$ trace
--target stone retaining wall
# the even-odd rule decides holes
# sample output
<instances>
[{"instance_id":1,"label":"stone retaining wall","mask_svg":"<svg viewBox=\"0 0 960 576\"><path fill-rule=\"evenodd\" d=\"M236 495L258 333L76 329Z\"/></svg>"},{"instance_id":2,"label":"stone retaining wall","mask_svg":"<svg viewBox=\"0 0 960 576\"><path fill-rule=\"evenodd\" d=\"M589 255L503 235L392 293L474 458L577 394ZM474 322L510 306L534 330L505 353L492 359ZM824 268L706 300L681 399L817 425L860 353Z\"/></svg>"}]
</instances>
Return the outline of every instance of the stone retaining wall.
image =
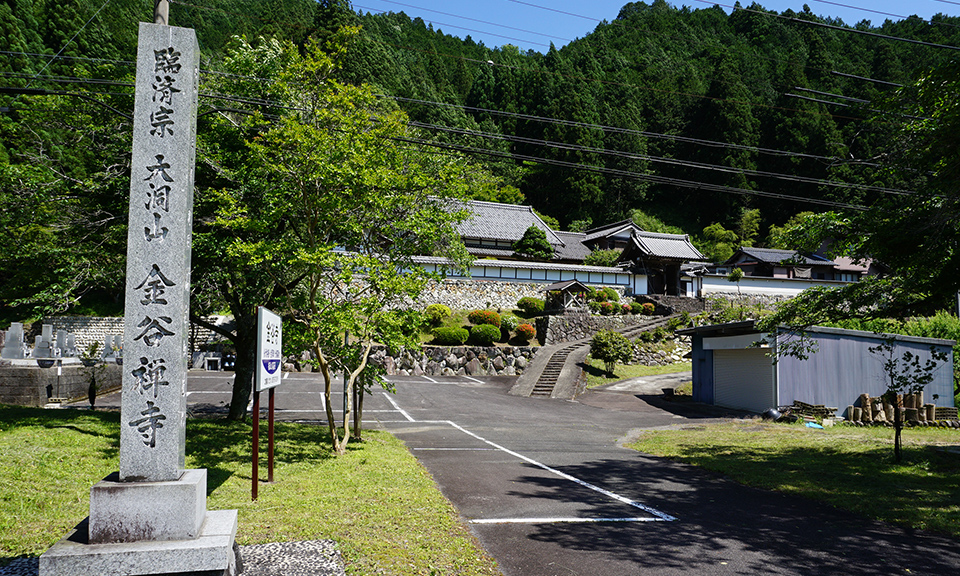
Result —
<instances>
[{"instance_id":1,"label":"stone retaining wall","mask_svg":"<svg viewBox=\"0 0 960 576\"><path fill-rule=\"evenodd\" d=\"M44 368L37 366L22 366L0 365L0 403L23 406L41 407L47 403L48 398L58 396L57 368ZM64 365L59 381L59 396L72 400L80 400L88 398L88 391L92 368L83 367L80 363ZM96 380L101 394L121 388L121 366L111 364L96 366Z\"/></svg>"},{"instance_id":2,"label":"stone retaining wall","mask_svg":"<svg viewBox=\"0 0 960 576\"><path fill-rule=\"evenodd\" d=\"M681 337L672 341L672 348L668 346L669 350L663 350L657 345L645 345L641 342L635 349L633 358L631 363L646 366L662 366L677 363L686 360L684 356L690 352L692 347L689 337Z\"/></svg>"},{"instance_id":3,"label":"stone retaining wall","mask_svg":"<svg viewBox=\"0 0 960 576\"><path fill-rule=\"evenodd\" d=\"M535 347L448 347L426 346L420 351L405 350L391 357L385 347L375 347L371 354L370 361L384 367L387 375L442 376L506 375L510 376L522 374L539 349Z\"/></svg>"},{"instance_id":4,"label":"stone retaining wall","mask_svg":"<svg viewBox=\"0 0 960 576\"><path fill-rule=\"evenodd\" d=\"M437 303L446 305L455 310L467 310L491 308L505 311L515 309L517 301L524 297L545 298L544 283L518 281L514 282L486 280L456 279L447 279L440 282L429 283L416 303L422 307ZM625 287L619 286L612 287L623 297Z\"/></svg>"},{"instance_id":5,"label":"stone retaining wall","mask_svg":"<svg viewBox=\"0 0 960 576\"><path fill-rule=\"evenodd\" d=\"M123 335L124 329L124 317L93 317L73 316L47 317L39 323L35 323L31 330L39 334L39 327L43 324L49 324L53 326L54 334L58 331L62 330L75 335L77 351L84 351L92 342L98 342L102 348L105 335ZM34 341L30 340L27 344L32 347Z\"/></svg>"},{"instance_id":6,"label":"stone retaining wall","mask_svg":"<svg viewBox=\"0 0 960 576\"><path fill-rule=\"evenodd\" d=\"M654 315L670 315L686 312L692 315L698 314L706 310L706 301L702 298L659 295L636 295L635 300L642 303L652 303L655 307Z\"/></svg>"},{"instance_id":7,"label":"stone retaining wall","mask_svg":"<svg viewBox=\"0 0 960 576\"><path fill-rule=\"evenodd\" d=\"M541 316L536 319L537 339L544 345L549 345L573 341L591 337L601 330L618 330L637 325L650 320L651 316L634 315L598 316L585 313L570 313L562 315Z\"/></svg>"}]
</instances>

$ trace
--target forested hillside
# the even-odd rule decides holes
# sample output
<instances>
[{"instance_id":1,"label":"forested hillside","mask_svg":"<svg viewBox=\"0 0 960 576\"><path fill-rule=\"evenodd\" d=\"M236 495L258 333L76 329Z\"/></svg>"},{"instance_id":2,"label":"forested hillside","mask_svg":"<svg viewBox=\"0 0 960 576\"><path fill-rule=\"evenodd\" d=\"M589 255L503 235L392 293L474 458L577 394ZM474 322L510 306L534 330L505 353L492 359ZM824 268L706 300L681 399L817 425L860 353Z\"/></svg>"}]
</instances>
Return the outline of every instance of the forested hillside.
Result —
<instances>
[{"instance_id":1,"label":"forested hillside","mask_svg":"<svg viewBox=\"0 0 960 576\"><path fill-rule=\"evenodd\" d=\"M909 118L887 100L899 87L955 57L960 40L960 18L855 24L821 20L808 9L777 14L754 4L727 15L719 8L677 9L659 0L626 4L615 21L600 23L592 33L559 49L524 53L509 45L494 48L448 35L402 13L359 14L344 0L173 0L171 24L196 28L202 52L200 115L255 108L269 113L270 101L224 92L221 63L232 36L278 38L302 45L312 37L324 42L343 24L362 26L361 34L344 53L336 53L342 80L371 83L383 97L403 109L436 153L463 152L504 179L501 193L484 192L481 198L528 203L569 229L580 229L633 215L652 228L671 226L710 244L705 228L752 226L763 243L770 225L781 225L798 212L871 206L894 190L922 188L924 172L899 169L891 143ZM152 19L150 0L81 3L76 0L0 0L0 244L0 285L6 269L35 269L33 286L0 287L8 306L42 290L111 290L122 264L132 86L137 22ZM269 87L248 88L257 80L246 78L244 91L269 94Z\"/></svg>"}]
</instances>

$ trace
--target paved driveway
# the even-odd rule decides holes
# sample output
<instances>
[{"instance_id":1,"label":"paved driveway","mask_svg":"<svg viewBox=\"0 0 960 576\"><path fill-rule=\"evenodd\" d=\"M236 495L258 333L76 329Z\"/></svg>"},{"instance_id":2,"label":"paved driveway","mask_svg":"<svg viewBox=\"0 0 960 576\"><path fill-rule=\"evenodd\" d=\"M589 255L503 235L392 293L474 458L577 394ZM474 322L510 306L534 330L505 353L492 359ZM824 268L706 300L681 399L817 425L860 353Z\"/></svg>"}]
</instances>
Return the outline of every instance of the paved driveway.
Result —
<instances>
[{"instance_id":1,"label":"paved driveway","mask_svg":"<svg viewBox=\"0 0 960 576\"><path fill-rule=\"evenodd\" d=\"M576 402L508 397L509 381L396 378L398 395L386 399L398 412L379 412L380 425L401 437L431 473L507 576L725 574L955 574L960 567L960 543L953 540L902 530L803 500L747 488L695 468L649 457L619 446L617 442L643 428L686 425L709 421L709 416L662 409L653 396L637 396L634 390L588 392Z\"/></svg>"},{"instance_id":2,"label":"paved driveway","mask_svg":"<svg viewBox=\"0 0 960 576\"><path fill-rule=\"evenodd\" d=\"M365 401L365 426L387 429L400 437L430 472L507 576L583 576L758 574L825 575L956 574L960 569L960 542L919 532L902 530L807 501L743 487L709 473L622 448L622 441L646 428L692 426L711 421L716 414L700 414L661 400L653 394L660 382L639 382L590 391L575 402L508 396L513 378L393 378L398 394L377 393ZM277 392L278 419L321 420L318 374L291 374ZM214 410L229 401L230 374L191 372L187 396L192 410ZM338 393L333 401L338 412L342 398Z\"/></svg>"}]
</instances>

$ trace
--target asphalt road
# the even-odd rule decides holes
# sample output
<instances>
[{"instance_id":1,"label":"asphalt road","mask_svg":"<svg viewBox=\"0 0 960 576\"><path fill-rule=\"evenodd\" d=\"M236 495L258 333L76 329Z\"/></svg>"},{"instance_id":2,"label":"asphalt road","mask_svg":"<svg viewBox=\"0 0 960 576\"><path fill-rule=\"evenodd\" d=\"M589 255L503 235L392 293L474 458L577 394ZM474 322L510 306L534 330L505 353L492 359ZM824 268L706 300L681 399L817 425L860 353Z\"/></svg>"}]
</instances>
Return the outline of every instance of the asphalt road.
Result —
<instances>
[{"instance_id":1,"label":"asphalt road","mask_svg":"<svg viewBox=\"0 0 960 576\"><path fill-rule=\"evenodd\" d=\"M588 392L575 402L508 396L513 378L454 378L392 377L397 395L379 392L365 401L365 427L387 429L402 439L427 470L507 576L585 576L757 574L826 575L954 574L960 572L960 542L917 531L903 530L808 501L748 488L691 467L640 454L621 446L624 440L647 428L696 425L717 416L694 412L650 394L661 382L647 381ZM277 418L288 420L317 420L323 418L318 374L291 374L277 390ZM219 410L229 399L229 373L190 373L187 401L195 411ZM337 412L342 398L333 398Z\"/></svg>"}]
</instances>

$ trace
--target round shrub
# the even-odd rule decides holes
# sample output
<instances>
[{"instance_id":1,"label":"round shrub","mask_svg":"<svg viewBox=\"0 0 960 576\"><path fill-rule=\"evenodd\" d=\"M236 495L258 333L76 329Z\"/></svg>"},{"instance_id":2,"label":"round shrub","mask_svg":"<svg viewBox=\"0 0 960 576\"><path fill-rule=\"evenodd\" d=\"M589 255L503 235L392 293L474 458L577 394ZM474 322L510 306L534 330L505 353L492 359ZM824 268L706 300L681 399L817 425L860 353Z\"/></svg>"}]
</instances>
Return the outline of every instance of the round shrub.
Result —
<instances>
[{"instance_id":1,"label":"round shrub","mask_svg":"<svg viewBox=\"0 0 960 576\"><path fill-rule=\"evenodd\" d=\"M511 331L516 329L521 323L520 318L511 314L507 315L503 315L501 318L501 322L500 325L501 329L506 329Z\"/></svg>"},{"instance_id":2,"label":"round shrub","mask_svg":"<svg viewBox=\"0 0 960 576\"><path fill-rule=\"evenodd\" d=\"M606 295L606 299L611 302L619 302L620 297L618 291L611 287L604 287L602 292Z\"/></svg>"},{"instance_id":3,"label":"round shrub","mask_svg":"<svg viewBox=\"0 0 960 576\"><path fill-rule=\"evenodd\" d=\"M631 360L634 352L634 345L621 333L608 330L601 330L595 334L591 341L590 348L590 356L594 359L604 362L606 371L612 375L618 362L627 362Z\"/></svg>"},{"instance_id":4,"label":"round shrub","mask_svg":"<svg viewBox=\"0 0 960 576\"><path fill-rule=\"evenodd\" d=\"M621 313L627 315L625 314L630 314L632 310L632 308L630 304L621 304L620 309L621 307Z\"/></svg>"},{"instance_id":5,"label":"round shrub","mask_svg":"<svg viewBox=\"0 0 960 576\"><path fill-rule=\"evenodd\" d=\"M591 312L598 314L602 314L602 305L603 303L595 301L590 301L586 303Z\"/></svg>"},{"instance_id":6,"label":"round shrub","mask_svg":"<svg viewBox=\"0 0 960 576\"><path fill-rule=\"evenodd\" d=\"M655 310L655 305L652 303L647 302L649 303L644 303L642 304L643 312L644 315L653 315Z\"/></svg>"},{"instance_id":7,"label":"round shrub","mask_svg":"<svg viewBox=\"0 0 960 576\"><path fill-rule=\"evenodd\" d=\"M481 345L490 345L499 339L501 335L500 327L487 324L474 325L470 330L470 339L474 344Z\"/></svg>"},{"instance_id":8,"label":"round shrub","mask_svg":"<svg viewBox=\"0 0 960 576\"><path fill-rule=\"evenodd\" d=\"M468 315L468 320L475 325L490 325L499 328L501 324L501 317L497 312L489 310L473 310Z\"/></svg>"},{"instance_id":9,"label":"round shrub","mask_svg":"<svg viewBox=\"0 0 960 576\"><path fill-rule=\"evenodd\" d=\"M448 306L441 304L432 304L427 306L424 313L429 323L434 326L439 326L443 321L443 320L452 315L452 311Z\"/></svg>"},{"instance_id":10,"label":"round shrub","mask_svg":"<svg viewBox=\"0 0 960 576\"><path fill-rule=\"evenodd\" d=\"M468 339L470 334L466 329L462 328L438 327L433 330L432 344L454 346L463 345Z\"/></svg>"},{"instance_id":11,"label":"round shrub","mask_svg":"<svg viewBox=\"0 0 960 576\"><path fill-rule=\"evenodd\" d=\"M618 308L614 303L610 302L601 302L601 314L607 316L614 314Z\"/></svg>"},{"instance_id":12,"label":"round shrub","mask_svg":"<svg viewBox=\"0 0 960 576\"><path fill-rule=\"evenodd\" d=\"M516 334L519 339L530 342L536 335L536 329L532 325L528 324L521 324L516 327Z\"/></svg>"},{"instance_id":13,"label":"round shrub","mask_svg":"<svg viewBox=\"0 0 960 576\"><path fill-rule=\"evenodd\" d=\"M642 304L638 302L634 301L629 304L631 314L635 315L642 314L644 309Z\"/></svg>"},{"instance_id":14,"label":"round shrub","mask_svg":"<svg viewBox=\"0 0 960 576\"><path fill-rule=\"evenodd\" d=\"M592 295L592 300L600 303L605 302L609 299L608 295L604 290L600 289L594 291Z\"/></svg>"},{"instance_id":15,"label":"round shrub","mask_svg":"<svg viewBox=\"0 0 960 576\"><path fill-rule=\"evenodd\" d=\"M523 297L517 303L517 307L529 315L539 315L543 313L545 302L541 299L533 297Z\"/></svg>"}]
</instances>

